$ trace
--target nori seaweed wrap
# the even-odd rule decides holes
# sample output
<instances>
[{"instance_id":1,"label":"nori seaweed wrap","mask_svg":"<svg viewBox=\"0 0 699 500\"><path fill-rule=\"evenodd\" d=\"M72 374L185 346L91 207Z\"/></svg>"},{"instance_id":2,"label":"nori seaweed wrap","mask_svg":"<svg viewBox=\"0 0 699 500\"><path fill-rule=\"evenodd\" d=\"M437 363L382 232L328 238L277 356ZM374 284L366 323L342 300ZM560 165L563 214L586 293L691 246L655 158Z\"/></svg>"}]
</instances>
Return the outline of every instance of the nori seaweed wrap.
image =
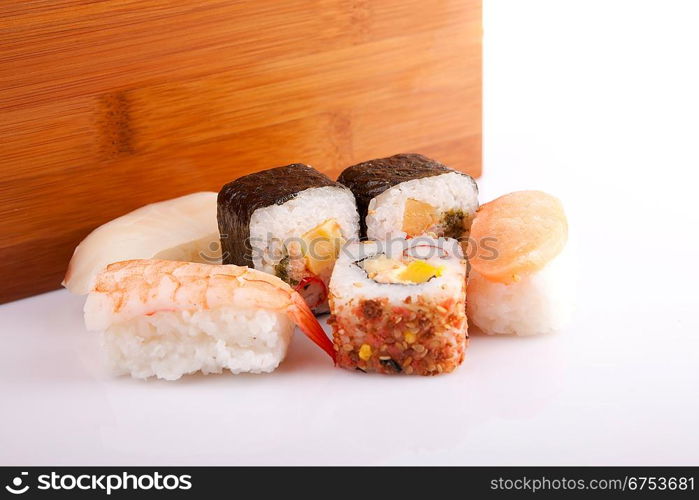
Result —
<instances>
[{"instance_id":1,"label":"nori seaweed wrap","mask_svg":"<svg viewBox=\"0 0 699 500\"><path fill-rule=\"evenodd\" d=\"M419 154L398 154L390 157L366 161L346 168L338 178L338 182L350 188L355 197L360 218L360 234L362 238L381 239L397 231L410 237L417 236L396 225L397 219L406 224L404 212L417 215L408 222L417 228L413 233L431 232L439 236L449 236L457 239L467 235L471 220L478 207L476 183L470 175L452 169L436 161ZM415 181L398 190L390 189L411 181ZM438 176L439 180L419 181ZM371 217L380 212L381 217ZM389 196L386 191L393 191ZM457 199L457 204L450 200Z\"/></svg>"},{"instance_id":2,"label":"nori seaweed wrap","mask_svg":"<svg viewBox=\"0 0 699 500\"><path fill-rule=\"evenodd\" d=\"M293 286L301 286L300 291L311 307L318 308L325 301L327 294L326 287L336 255L312 255L313 241L322 243L316 247L328 251L327 241L332 242L357 238L358 220L353 196L347 188L307 165L297 163L245 175L223 186L218 196L218 222L221 239L223 263L252 267L276 275Z\"/></svg>"},{"instance_id":3,"label":"nori seaweed wrap","mask_svg":"<svg viewBox=\"0 0 699 500\"><path fill-rule=\"evenodd\" d=\"M218 195L218 206L217 215L222 247L222 263L253 267L250 241L250 220L255 210L273 205L281 205L290 200L306 189L327 186L335 186L339 184L306 164L296 163L249 174L241 177L223 186Z\"/></svg>"}]
</instances>

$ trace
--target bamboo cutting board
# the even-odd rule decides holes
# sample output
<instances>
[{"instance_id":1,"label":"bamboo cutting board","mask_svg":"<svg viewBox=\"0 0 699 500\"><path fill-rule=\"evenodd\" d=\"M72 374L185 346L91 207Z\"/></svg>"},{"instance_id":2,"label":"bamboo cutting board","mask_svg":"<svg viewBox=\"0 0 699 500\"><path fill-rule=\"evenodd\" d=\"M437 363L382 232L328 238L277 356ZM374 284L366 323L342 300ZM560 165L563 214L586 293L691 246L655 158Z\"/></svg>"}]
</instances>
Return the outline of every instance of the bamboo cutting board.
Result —
<instances>
[{"instance_id":1,"label":"bamboo cutting board","mask_svg":"<svg viewBox=\"0 0 699 500\"><path fill-rule=\"evenodd\" d=\"M306 162L334 177L348 164L402 152L419 152L478 176L481 165L481 3L474 0L323 0L191 1L149 0L4 0L0 5L0 272L3 276L0 303L58 287L75 245L95 227L140 205L200 190L218 190L223 184L247 172L295 162Z\"/></svg>"}]
</instances>

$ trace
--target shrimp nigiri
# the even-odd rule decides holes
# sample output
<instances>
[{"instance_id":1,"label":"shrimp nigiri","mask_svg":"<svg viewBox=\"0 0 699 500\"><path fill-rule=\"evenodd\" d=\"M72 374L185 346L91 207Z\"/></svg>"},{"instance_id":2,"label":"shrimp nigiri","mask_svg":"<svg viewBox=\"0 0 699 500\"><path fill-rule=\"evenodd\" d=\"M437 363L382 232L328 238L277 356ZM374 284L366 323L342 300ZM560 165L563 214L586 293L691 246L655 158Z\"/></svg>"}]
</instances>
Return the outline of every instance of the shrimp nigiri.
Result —
<instances>
[{"instance_id":1,"label":"shrimp nigiri","mask_svg":"<svg viewBox=\"0 0 699 500\"><path fill-rule=\"evenodd\" d=\"M247 372L259 373L273 371L285 356L295 324L312 340L334 359L335 353L331 342L300 295L280 279L262 272L232 265L214 265L158 260L130 260L111 264L97 276L84 308L86 328L104 331L104 343L110 363L117 373L129 373L138 379L153 376L172 380L190 372L219 373L225 368L234 373Z\"/></svg>"}]
</instances>

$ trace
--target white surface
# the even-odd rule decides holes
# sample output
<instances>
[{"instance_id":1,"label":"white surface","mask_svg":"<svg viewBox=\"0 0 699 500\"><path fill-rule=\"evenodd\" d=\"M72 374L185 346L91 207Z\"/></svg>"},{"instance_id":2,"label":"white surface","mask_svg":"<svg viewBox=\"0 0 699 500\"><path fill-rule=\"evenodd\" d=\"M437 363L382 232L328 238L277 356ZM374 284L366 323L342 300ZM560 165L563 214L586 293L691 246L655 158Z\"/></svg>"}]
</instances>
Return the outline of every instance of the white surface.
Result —
<instances>
[{"instance_id":1,"label":"white surface","mask_svg":"<svg viewBox=\"0 0 699 500\"><path fill-rule=\"evenodd\" d=\"M696 49L699 43L695 2L632 2L488 1L486 6L485 177L479 182L483 201L513 189L539 188L560 196L567 207L583 271L578 284L579 303L573 326L562 335L539 338L473 337L464 365L454 374L435 378L379 377L333 369L323 353L298 335L286 362L271 376L193 376L176 383L107 378L100 369L96 338L82 330L81 299L62 291L0 306L0 464L699 464L699 358L699 332L697 278L699 211L696 207L699 113Z\"/></svg>"}]
</instances>

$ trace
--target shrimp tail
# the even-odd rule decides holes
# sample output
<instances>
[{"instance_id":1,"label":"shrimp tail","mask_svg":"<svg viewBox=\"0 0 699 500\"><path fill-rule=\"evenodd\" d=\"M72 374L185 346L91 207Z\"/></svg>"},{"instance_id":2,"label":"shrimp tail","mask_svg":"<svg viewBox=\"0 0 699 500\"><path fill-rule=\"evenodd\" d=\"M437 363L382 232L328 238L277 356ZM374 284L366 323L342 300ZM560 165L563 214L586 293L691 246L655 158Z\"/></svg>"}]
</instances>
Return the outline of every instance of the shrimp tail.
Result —
<instances>
[{"instance_id":1,"label":"shrimp tail","mask_svg":"<svg viewBox=\"0 0 699 500\"><path fill-rule=\"evenodd\" d=\"M292 293L292 304L289 309L289 315L296 324L306 335L310 339L327 353L332 358L334 363L336 362L336 354L333 344L330 340L314 315L302 297L297 293Z\"/></svg>"}]
</instances>

